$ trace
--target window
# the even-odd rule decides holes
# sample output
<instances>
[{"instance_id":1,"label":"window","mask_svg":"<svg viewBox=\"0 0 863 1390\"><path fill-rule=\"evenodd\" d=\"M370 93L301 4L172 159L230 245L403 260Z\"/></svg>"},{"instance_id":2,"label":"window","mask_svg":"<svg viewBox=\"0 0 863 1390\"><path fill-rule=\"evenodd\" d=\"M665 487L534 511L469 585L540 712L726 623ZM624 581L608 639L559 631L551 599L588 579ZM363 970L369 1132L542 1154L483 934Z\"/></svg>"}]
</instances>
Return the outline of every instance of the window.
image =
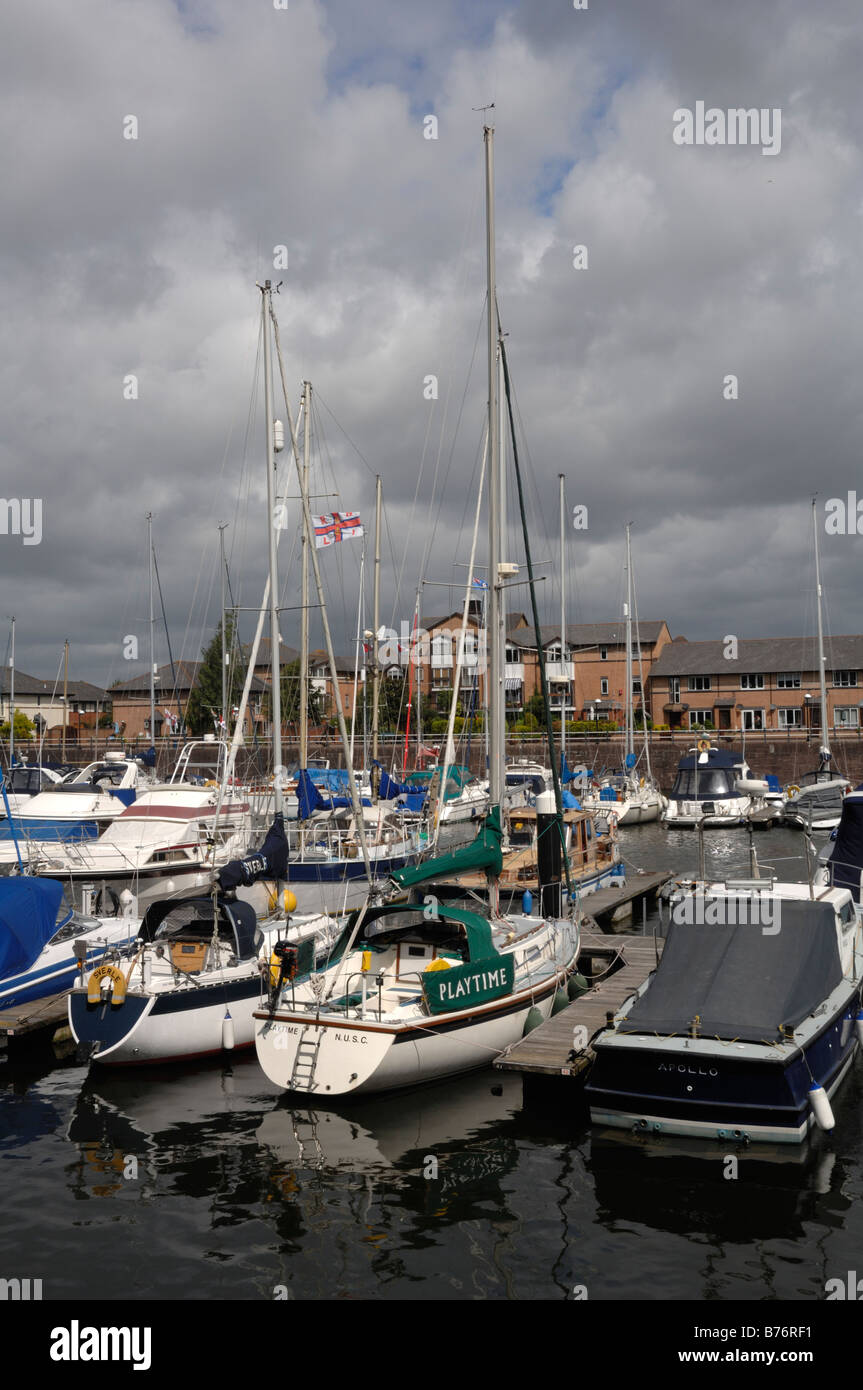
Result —
<instances>
[{"instance_id":1,"label":"window","mask_svg":"<svg viewBox=\"0 0 863 1390\"><path fill-rule=\"evenodd\" d=\"M857 706L851 706L847 707L835 707L833 713L834 728L853 728L855 729L859 727L859 710Z\"/></svg>"},{"instance_id":2,"label":"window","mask_svg":"<svg viewBox=\"0 0 863 1390\"><path fill-rule=\"evenodd\" d=\"M556 663L561 662L561 647L560 642L549 644L546 650L546 661Z\"/></svg>"},{"instance_id":3,"label":"window","mask_svg":"<svg viewBox=\"0 0 863 1390\"><path fill-rule=\"evenodd\" d=\"M765 729L764 713L764 709L743 709L741 712L741 728L745 731L759 731Z\"/></svg>"},{"instance_id":4,"label":"window","mask_svg":"<svg viewBox=\"0 0 863 1390\"><path fill-rule=\"evenodd\" d=\"M803 728L803 712L801 707L780 707L777 712L778 714L778 729Z\"/></svg>"},{"instance_id":5,"label":"window","mask_svg":"<svg viewBox=\"0 0 863 1390\"><path fill-rule=\"evenodd\" d=\"M431 661L432 665L440 668L452 666L452 643L450 634L445 632L435 634L432 640L432 648Z\"/></svg>"},{"instance_id":6,"label":"window","mask_svg":"<svg viewBox=\"0 0 863 1390\"><path fill-rule=\"evenodd\" d=\"M680 687L679 678L671 677L673 678L669 678L669 695L671 703L679 703L680 699Z\"/></svg>"},{"instance_id":7,"label":"window","mask_svg":"<svg viewBox=\"0 0 863 1390\"><path fill-rule=\"evenodd\" d=\"M505 651L505 662L512 664L520 664L523 660L523 653L518 647L507 645Z\"/></svg>"},{"instance_id":8,"label":"window","mask_svg":"<svg viewBox=\"0 0 863 1390\"><path fill-rule=\"evenodd\" d=\"M608 678L602 678L600 682L600 694L603 696L607 696L609 692L609 682Z\"/></svg>"},{"instance_id":9,"label":"window","mask_svg":"<svg viewBox=\"0 0 863 1390\"><path fill-rule=\"evenodd\" d=\"M801 673L792 673L784 672L778 674L776 684L778 689L799 689L801 685Z\"/></svg>"},{"instance_id":10,"label":"window","mask_svg":"<svg viewBox=\"0 0 863 1390\"><path fill-rule=\"evenodd\" d=\"M700 710L690 710L688 713L688 726L691 729L701 726L708 728L713 728L713 721L711 712Z\"/></svg>"},{"instance_id":11,"label":"window","mask_svg":"<svg viewBox=\"0 0 863 1390\"><path fill-rule=\"evenodd\" d=\"M642 695L642 683L640 678L633 678L632 685L632 691L633 695Z\"/></svg>"},{"instance_id":12,"label":"window","mask_svg":"<svg viewBox=\"0 0 863 1390\"><path fill-rule=\"evenodd\" d=\"M763 674L742 674L740 680L740 688L744 690L760 690L764 689L765 681Z\"/></svg>"},{"instance_id":13,"label":"window","mask_svg":"<svg viewBox=\"0 0 863 1390\"><path fill-rule=\"evenodd\" d=\"M711 689L711 677L707 676L692 676L688 678L688 689L690 692L697 691L706 691Z\"/></svg>"},{"instance_id":14,"label":"window","mask_svg":"<svg viewBox=\"0 0 863 1390\"><path fill-rule=\"evenodd\" d=\"M603 646L600 649L600 659L604 661L607 660L607 647Z\"/></svg>"},{"instance_id":15,"label":"window","mask_svg":"<svg viewBox=\"0 0 863 1390\"><path fill-rule=\"evenodd\" d=\"M857 670L833 670L833 687L857 687Z\"/></svg>"}]
</instances>

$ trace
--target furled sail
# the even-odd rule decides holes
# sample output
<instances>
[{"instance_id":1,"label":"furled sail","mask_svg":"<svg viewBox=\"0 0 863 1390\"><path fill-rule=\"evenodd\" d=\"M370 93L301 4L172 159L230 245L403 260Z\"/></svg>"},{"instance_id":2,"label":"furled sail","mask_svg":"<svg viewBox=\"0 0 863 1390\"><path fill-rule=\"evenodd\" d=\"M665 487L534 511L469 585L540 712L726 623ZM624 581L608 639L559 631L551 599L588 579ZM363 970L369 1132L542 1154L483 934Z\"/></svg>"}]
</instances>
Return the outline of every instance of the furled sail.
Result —
<instances>
[{"instance_id":1,"label":"furled sail","mask_svg":"<svg viewBox=\"0 0 863 1390\"><path fill-rule=\"evenodd\" d=\"M231 861L217 872L217 881L224 892L242 886L247 887L262 880L279 880L287 878L288 844L285 832L283 814L277 813L260 850L242 859Z\"/></svg>"}]
</instances>

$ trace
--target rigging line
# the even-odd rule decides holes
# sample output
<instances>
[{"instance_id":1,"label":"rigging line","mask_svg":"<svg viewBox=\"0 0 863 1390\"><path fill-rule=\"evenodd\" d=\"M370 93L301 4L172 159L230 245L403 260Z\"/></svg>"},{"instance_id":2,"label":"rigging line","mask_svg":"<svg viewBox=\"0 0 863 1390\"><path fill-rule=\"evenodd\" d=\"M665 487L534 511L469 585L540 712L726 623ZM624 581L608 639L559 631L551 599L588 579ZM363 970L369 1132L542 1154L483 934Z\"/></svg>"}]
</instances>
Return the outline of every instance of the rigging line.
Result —
<instances>
[{"instance_id":1,"label":"rigging line","mask_svg":"<svg viewBox=\"0 0 863 1390\"><path fill-rule=\"evenodd\" d=\"M315 394L315 401L320 403L332 418L337 427L344 436L348 443L358 456L373 478L377 476L376 471L370 464L351 437L348 434L337 418L334 413L320 393L316 389Z\"/></svg>"},{"instance_id":2,"label":"rigging line","mask_svg":"<svg viewBox=\"0 0 863 1390\"><path fill-rule=\"evenodd\" d=\"M156 556L155 546L153 552L153 558L154 572L156 580L166 638L174 688L173 693L180 711L181 722L185 723L185 712L177 685L177 678L163 595ZM155 736L155 731L150 732Z\"/></svg>"}]
</instances>

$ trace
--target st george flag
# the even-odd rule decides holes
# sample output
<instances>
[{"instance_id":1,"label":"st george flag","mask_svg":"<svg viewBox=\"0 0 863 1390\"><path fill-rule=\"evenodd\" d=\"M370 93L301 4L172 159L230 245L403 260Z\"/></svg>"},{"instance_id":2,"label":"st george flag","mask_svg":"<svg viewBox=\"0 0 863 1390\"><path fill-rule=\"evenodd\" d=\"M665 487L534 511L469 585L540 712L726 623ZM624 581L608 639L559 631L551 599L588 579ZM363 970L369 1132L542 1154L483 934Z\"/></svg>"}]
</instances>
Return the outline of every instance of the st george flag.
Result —
<instances>
[{"instance_id":1,"label":"st george flag","mask_svg":"<svg viewBox=\"0 0 863 1390\"><path fill-rule=\"evenodd\" d=\"M362 537L364 533L360 515L355 512L335 512L335 513L312 517L315 539L315 545L318 549L328 547L346 539Z\"/></svg>"}]
</instances>

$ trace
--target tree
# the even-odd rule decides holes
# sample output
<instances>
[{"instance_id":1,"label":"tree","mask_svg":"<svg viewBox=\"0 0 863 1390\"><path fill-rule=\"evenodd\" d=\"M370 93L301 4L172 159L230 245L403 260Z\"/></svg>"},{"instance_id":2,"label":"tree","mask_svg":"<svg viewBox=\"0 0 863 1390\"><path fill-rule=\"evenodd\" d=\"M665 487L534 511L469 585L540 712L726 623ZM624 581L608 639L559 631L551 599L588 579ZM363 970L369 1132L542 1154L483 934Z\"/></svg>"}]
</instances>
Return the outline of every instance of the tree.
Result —
<instances>
[{"instance_id":1,"label":"tree","mask_svg":"<svg viewBox=\"0 0 863 1390\"><path fill-rule=\"evenodd\" d=\"M16 709L14 717L14 730L16 743L20 741L28 741L34 738L36 730L35 724L20 710ZM0 726L0 737L8 740L10 731L10 722L7 718Z\"/></svg>"},{"instance_id":2,"label":"tree","mask_svg":"<svg viewBox=\"0 0 863 1390\"><path fill-rule=\"evenodd\" d=\"M222 628L220 623L211 642L202 652L203 659L194 686L191 690L185 714L186 725L192 733L198 735L215 731L221 716L222 692L221 658L222 644ZM229 710L238 703L242 693L245 673L233 661L228 669L227 701ZM225 622L226 651L230 660L234 643L235 630L233 618L229 616Z\"/></svg>"}]
</instances>

